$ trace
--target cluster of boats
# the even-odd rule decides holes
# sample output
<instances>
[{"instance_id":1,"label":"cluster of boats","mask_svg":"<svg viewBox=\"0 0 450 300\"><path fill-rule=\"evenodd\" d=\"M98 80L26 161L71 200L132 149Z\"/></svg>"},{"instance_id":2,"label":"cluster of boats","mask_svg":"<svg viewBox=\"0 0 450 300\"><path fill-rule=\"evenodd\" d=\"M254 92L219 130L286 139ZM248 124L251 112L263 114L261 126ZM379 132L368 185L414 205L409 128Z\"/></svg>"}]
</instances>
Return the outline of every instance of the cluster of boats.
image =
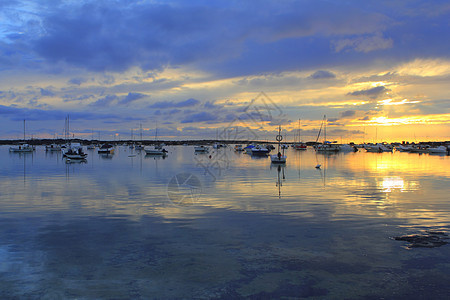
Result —
<instances>
[{"instance_id":1,"label":"cluster of boats","mask_svg":"<svg viewBox=\"0 0 450 300\"><path fill-rule=\"evenodd\" d=\"M415 153L448 154L450 149L445 145L434 146L423 144L394 144L380 143L355 145L353 144L337 144L328 142L314 145L313 148L318 152L330 153L345 152L356 152L363 148L367 152L378 152L376 153L397 151ZM289 146L286 144L282 144L283 137L280 129L276 138L278 142L278 150L275 155L270 153L277 148L270 144L258 144L252 143L244 147L241 143L234 146L235 152L241 152L256 157L265 157L270 156L272 163L279 164L285 164L287 158L284 152ZM83 147L80 143L68 143L64 145L53 144L44 146L46 151L57 152L61 152L68 161L85 160L89 154L84 152ZM142 150L146 155L167 157L168 153L163 144L151 146L144 146L142 144L129 146L132 151L131 156L135 156L133 150ZM91 150L98 148L97 153L105 155L114 154L115 146L107 143L100 146L96 145L89 145L85 147ZM35 151L36 146L25 143L10 147L9 151L23 153ZM194 154L205 154L210 152L210 146L198 145L194 147ZM290 146L296 150L307 150L307 145L303 143L295 143ZM227 145L216 143L211 148L219 149Z\"/></svg>"}]
</instances>

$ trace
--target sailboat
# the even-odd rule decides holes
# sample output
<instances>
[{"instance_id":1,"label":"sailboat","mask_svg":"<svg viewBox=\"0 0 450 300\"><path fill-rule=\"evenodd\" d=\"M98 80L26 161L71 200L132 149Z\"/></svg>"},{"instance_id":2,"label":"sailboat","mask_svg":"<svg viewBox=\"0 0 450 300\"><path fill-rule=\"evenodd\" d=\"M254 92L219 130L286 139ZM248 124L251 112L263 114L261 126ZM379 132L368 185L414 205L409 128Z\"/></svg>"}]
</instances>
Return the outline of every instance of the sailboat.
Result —
<instances>
[{"instance_id":1,"label":"sailboat","mask_svg":"<svg viewBox=\"0 0 450 300\"><path fill-rule=\"evenodd\" d=\"M297 135L299 140L296 144L295 142L293 146L295 150L307 150L307 145L301 142L301 135L300 122L300 118L298 121L298 130Z\"/></svg>"},{"instance_id":2,"label":"sailboat","mask_svg":"<svg viewBox=\"0 0 450 300\"><path fill-rule=\"evenodd\" d=\"M146 152L146 155L161 156L165 157L166 156L168 151L164 149L162 145L155 145L152 147L144 147L144 151ZM157 140L157 128L156 126L155 133L155 144Z\"/></svg>"},{"instance_id":3,"label":"sailboat","mask_svg":"<svg viewBox=\"0 0 450 300\"><path fill-rule=\"evenodd\" d=\"M72 143L70 139L70 125L69 127L70 121L69 117L68 115L65 119L65 127L64 132L66 143L65 147L63 148L62 149L63 153L63 157L65 157L69 162L72 160L82 160L86 159L87 155L88 154L84 153L82 145L79 143Z\"/></svg>"},{"instance_id":4,"label":"sailboat","mask_svg":"<svg viewBox=\"0 0 450 300\"><path fill-rule=\"evenodd\" d=\"M325 114L316 140L316 145L315 147L314 147L316 151L321 152L336 152L340 151L340 149L338 145L335 145L331 143L332 142L326 140L326 125L327 121L326 116ZM322 127L324 128L324 139L323 143L319 144L317 144L318 141L321 133Z\"/></svg>"},{"instance_id":5,"label":"sailboat","mask_svg":"<svg viewBox=\"0 0 450 300\"><path fill-rule=\"evenodd\" d=\"M285 164L286 162L286 155L284 155L284 148L281 147L281 142L283 139L282 135L281 134L281 126L279 126L278 135L277 134L276 139L278 142L278 153L275 155L271 155L271 161L272 163L281 164ZM282 150L282 154L281 152Z\"/></svg>"},{"instance_id":6,"label":"sailboat","mask_svg":"<svg viewBox=\"0 0 450 300\"><path fill-rule=\"evenodd\" d=\"M142 144L143 139L142 138L142 124L140 124L140 141L139 143L135 145L135 150L143 150L144 148L144 146Z\"/></svg>"},{"instance_id":7,"label":"sailboat","mask_svg":"<svg viewBox=\"0 0 450 300\"><path fill-rule=\"evenodd\" d=\"M35 149L35 147L26 143L26 136L25 132L26 128L25 124L25 120L23 120L24 132L24 134L23 143L15 147L10 147L9 150L11 152L33 152Z\"/></svg>"}]
</instances>

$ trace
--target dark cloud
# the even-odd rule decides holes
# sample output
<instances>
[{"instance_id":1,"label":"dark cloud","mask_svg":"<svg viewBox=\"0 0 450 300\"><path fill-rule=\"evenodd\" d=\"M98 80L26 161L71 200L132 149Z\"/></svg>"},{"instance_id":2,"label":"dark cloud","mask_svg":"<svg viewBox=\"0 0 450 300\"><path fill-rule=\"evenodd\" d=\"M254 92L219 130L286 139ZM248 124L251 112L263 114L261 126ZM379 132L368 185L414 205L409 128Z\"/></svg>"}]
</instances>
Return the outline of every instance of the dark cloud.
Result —
<instances>
[{"instance_id":1,"label":"dark cloud","mask_svg":"<svg viewBox=\"0 0 450 300\"><path fill-rule=\"evenodd\" d=\"M120 103L117 104L126 105L130 104L130 103L140 99L146 97L146 95L141 93L134 93L130 92L125 98L118 102Z\"/></svg>"},{"instance_id":2,"label":"dark cloud","mask_svg":"<svg viewBox=\"0 0 450 300\"><path fill-rule=\"evenodd\" d=\"M348 111L341 112L340 115L341 118L351 117L355 115L356 111L352 110L346 110Z\"/></svg>"},{"instance_id":3,"label":"dark cloud","mask_svg":"<svg viewBox=\"0 0 450 300\"><path fill-rule=\"evenodd\" d=\"M375 99L389 91L391 90L389 89L384 86L378 86L376 87L370 88L368 89L351 92L346 95L357 96L366 96L372 99Z\"/></svg>"},{"instance_id":4,"label":"dark cloud","mask_svg":"<svg viewBox=\"0 0 450 300\"><path fill-rule=\"evenodd\" d=\"M70 84L77 85L81 85L83 83L87 82L87 80L83 78L73 78L69 80L68 83Z\"/></svg>"},{"instance_id":5,"label":"dark cloud","mask_svg":"<svg viewBox=\"0 0 450 300\"><path fill-rule=\"evenodd\" d=\"M207 112L200 112L188 116L184 118L181 122L182 123L188 123L203 122L214 121L218 120L218 117L215 115L211 113Z\"/></svg>"},{"instance_id":6,"label":"dark cloud","mask_svg":"<svg viewBox=\"0 0 450 300\"><path fill-rule=\"evenodd\" d=\"M173 108L179 108L196 106L200 101L196 99L191 98L186 100L178 102L168 101L160 101L156 102L153 104L148 106L148 108L156 108L160 109Z\"/></svg>"},{"instance_id":7,"label":"dark cloud","mask_svg":"<svg viewBox=\"0 0 450 300\"><path fill-rule=\"evenodd\" d=\"M38 109L22 108L7 106L0 105L0 115L7 115L12 120L17 121L26 119L27 120L40 121L59 120L63 120L67 117L68 113L66 111L56 110L48 110ZM86 111L82 112L70 112L70 119L75 120L87 120L110 119L116 119L120 120L123 118L119 115L113 114L103 114L90 111Z\"/></svg>"},{"instance_id":8,"label":"dark cloud","mask_svg":"<svg viewBox=\"0 0 450 300\"><path fill-rule=\"evenodd\" d=\"M191 98L184 101L177 102L174 106L177 107L186 107L198 105L196 104L200 103L200 101L193 98Z\"/></svg>"},{"instance_id":9,"label":"dark cloud","mask_svg":"<svg viewBox=\"0 0 450 300\"><path fill-rule=\"evenodd\" d=\"M310 78L315 79L327 79L336 78L336 75L333 73L329 71L323 70L318 70L309 76Z\"/></svg>"},{"instance_id":10,"label":"dark cloud","mask_svg":"<svg viewBox=\"0 0 450 300\"><path fill-rule=\"evenodd\" d=\"M91 103L90 106L101 107L107 107L111 105L113 101L118 100L118 97L115 95L108 95L104 97L100 99L99 99L95 102Z\"/></svg>"},{"instance_id":11,"label":"dark cloud","mask_svg":"<svg viewBox=\"0 0 450 300\"><path fill-rule=\"evenodd\" d=\"M214 101L206 101L203 106L207 109L215 109L220 108L220 106L216 105Z\"/></svg>"},{"instance_id":12,"label":"dark cloud","mask_svg":"<svg viewBox=\"0 0 450 300\"><path fill-rule=\"evenodd\" d=\"M40 88L40 92L41 96L51 97L55 95L54 92L48 89Z\"/></svg>"}]
</instances>

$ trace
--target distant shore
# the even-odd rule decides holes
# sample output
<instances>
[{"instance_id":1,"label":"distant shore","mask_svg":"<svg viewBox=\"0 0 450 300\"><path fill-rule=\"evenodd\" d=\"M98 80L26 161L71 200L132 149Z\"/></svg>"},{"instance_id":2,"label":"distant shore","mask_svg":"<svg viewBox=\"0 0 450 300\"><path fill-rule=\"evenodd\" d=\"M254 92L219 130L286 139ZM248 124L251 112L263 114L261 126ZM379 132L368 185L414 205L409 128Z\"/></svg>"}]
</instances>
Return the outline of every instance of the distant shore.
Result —
<instances>
[{"instance_id":1,"label":"distant shore","mask_svg":"<svg viewBox=\"0 0 450 300\"><path fill-rule=\"evenodd\" d=\"M124 144L137 144L148 145L161 144L163 143L167 145L188 145L211 144L217 143L228 144L246 144L250 143L269 144L273 144L277 143L276 141L246 140L224 140L210 139L188 140L144 140L140 141L132 140L97 140L75 139L71 139L70 142L75 143L79 143L83 145L98 144L111 144L115 145ZM0 140L0 145L16 145L26 143L33 145L65 144L65 143L69 142L63 139L42 139L20 140L16 139L14 140ZM432 146L450 145L450 141L428 141L426 142L393 142L389 144L415 144L417 145L424 144ZM321 143L311 142L305 142L306 145L312 146ZM282 142L285 144L294 144L294 142ZM361 144L359 143L354 143L350 142L349 144Z\"/></svg>"}]
</instances>

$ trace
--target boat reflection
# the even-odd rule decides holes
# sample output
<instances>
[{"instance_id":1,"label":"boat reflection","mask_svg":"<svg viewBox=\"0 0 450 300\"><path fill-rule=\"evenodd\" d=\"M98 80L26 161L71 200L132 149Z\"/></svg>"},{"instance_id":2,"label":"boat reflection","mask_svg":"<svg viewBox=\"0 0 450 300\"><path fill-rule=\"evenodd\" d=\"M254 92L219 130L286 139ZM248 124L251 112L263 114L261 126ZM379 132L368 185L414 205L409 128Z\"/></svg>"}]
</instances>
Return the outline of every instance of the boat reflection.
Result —
<instances>
[{"instance_id":1,"label":"boat reflection","mask_svg":"<svg viewBox=\"0 0 450 300\"><path fill-rule=\"evenodd\" d=\"M270 168L270 169L275 168L277 169L277 177L276 186L278 189L278 197L280 200L281 196L281 187L283 186L283 182L286 180L285 171L286 165L276 164L271 163Z\"/></svg>"}]
</instances>

